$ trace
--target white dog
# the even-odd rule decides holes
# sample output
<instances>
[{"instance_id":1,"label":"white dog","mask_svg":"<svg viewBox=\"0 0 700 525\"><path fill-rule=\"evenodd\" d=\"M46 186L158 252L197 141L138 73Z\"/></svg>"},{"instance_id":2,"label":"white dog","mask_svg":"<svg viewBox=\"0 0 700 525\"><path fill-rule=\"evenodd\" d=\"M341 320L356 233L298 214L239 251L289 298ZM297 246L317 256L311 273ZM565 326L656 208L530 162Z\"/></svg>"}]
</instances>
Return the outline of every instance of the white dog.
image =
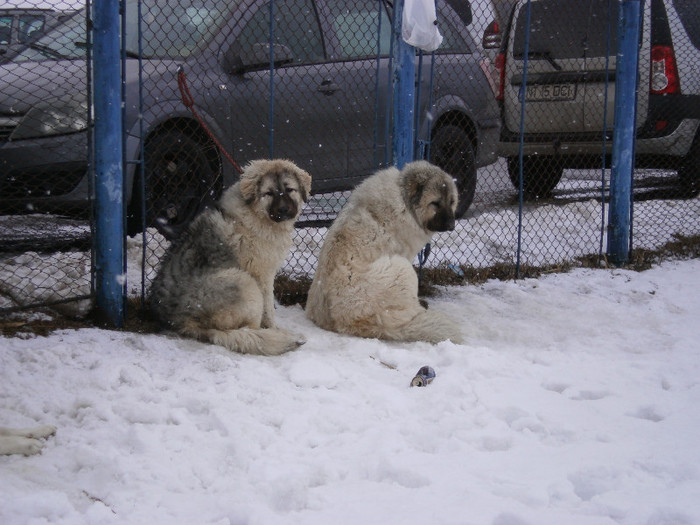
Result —
<instances>
[{"instance_id":1,"label":"white dog","mask_svg":"<svg viewBox=\"0 0 700 525\"><path fill-rule=\"evenodd\" d=\"M446 339L459 343L463 340L459 326L442 313L424 308L418 301L418 279L411 261L435 233L454 229L458 193L453 179L441 169L423 160L407 164L402 171L392 168L375 173L356 188L330 228L319 256L319 262L308 296L306 307L307 316L320 327L341 333L363 337L402 341L425 341L435 343Z\"/></svg>"}]
</instances>

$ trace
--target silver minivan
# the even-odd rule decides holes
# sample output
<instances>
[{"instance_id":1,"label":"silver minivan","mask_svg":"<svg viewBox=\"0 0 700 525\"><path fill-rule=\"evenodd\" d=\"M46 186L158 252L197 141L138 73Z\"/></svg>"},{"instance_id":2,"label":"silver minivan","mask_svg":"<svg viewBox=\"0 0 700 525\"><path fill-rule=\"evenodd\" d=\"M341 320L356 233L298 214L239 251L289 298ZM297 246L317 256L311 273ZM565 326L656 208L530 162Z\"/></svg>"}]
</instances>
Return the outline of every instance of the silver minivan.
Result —
<instances>
[{"instance_id":1,"label":"silver minivan","mask_svg":"<svg viewBox=\"0 0 700 525\"><path fill-rule=\"evenodd\" d=\"M507 158L511 182L518 188L520 181L519 155L521 124L521 104L524 97L525 111L522 121L523 141L523 189L532 196L546 196L556 187L565 168L600 167L604 141L607 154L611 152L615 97L618 2L606 0L530 0L529 31L527 24L527 0L518 0L513 6L496 61L500 84L497 96L501 105L502 127L498 153ZM636 166L678 171L680 186L689 195L697 194L700 169L700 78L697 73L700 66L700 11L695 0L652 0L643 3L638 69ZM527 77L524 85L524 72L526 41L527 45Z\"/></svg>"}]
</instances>

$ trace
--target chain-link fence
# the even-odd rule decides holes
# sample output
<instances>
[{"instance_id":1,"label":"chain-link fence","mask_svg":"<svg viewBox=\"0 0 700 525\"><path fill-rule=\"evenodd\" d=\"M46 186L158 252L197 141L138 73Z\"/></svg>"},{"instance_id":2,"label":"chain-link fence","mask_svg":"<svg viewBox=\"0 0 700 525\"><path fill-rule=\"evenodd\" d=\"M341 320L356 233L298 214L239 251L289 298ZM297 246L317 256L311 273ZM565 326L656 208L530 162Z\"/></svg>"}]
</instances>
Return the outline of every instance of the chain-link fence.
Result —
<instances>
[{"instance_id":1,"label":"chain-link fence","mask_svg":"<svg viewBox=\"0 0 700 525\"><path fill-rule=\"evenodd\" d=\"M313 175L313 195L299 221L293 248L283 266L280 295L295 293L294 281L309 282L326 229L357 182L392 161L391 3L379 0L288 0L231 2L224 0L123 1L123 104L128 293L135 296L146 291L167 245L195 215L238 178L238 167L256 158L287 157ZM438 0L436 13L443 42L437 51L416 56L415 131L417 155L441 166L458 180L461 219L454 231L436 235L424 264L461 275L469 268L552 265L605 251L614 120L618 1L606 0ZM0 59L0 202L4 232L0 237L0 309L88 296L91 292L90 165L90 11L63 3L46 12L45 34L9 50L23 13L16 9L0 12L0 43L7 52ZM700 11L692 0L649 0L643 3L639 51L632 248L657 248L677 235L700 236L700 131Z\"/></svg>"},{"instance_id":2,"label":"chain-link fence","mask_svg":"<svg viewBox=\"0 0 700 525\"><path fill-rule=\"evenodd\" d=\"M89 124L88 77L84 62L72 60L85 57L87 47L84 3L62 0L48 1L4 2L0 11L0 311L12 311L18 308L46 304L84 311L88 308L91 291L91 245L88 128Z\"/></svg>"}]
</instances>

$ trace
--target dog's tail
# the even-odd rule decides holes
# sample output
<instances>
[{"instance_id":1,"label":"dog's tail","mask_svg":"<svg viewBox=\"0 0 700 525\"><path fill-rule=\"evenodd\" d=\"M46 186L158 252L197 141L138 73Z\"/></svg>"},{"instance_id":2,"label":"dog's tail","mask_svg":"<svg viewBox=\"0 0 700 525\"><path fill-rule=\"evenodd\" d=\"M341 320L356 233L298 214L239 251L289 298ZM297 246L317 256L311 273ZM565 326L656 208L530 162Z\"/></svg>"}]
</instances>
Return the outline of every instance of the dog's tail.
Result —
<instances>
[{"instance_id":1,"label":"dog's tail","mask_svg":"<svg viewBox=\"0 0 700 525\"><path fill-rule=\"evenodd\" d=\"M277 328L257 329L242 328L228 331L213 329L204 330L200 335L211 342L225 347L233 351L245 354L262 355L279 355L297 348L306 342L303 336Z\"/></svg>"}]
</instances>

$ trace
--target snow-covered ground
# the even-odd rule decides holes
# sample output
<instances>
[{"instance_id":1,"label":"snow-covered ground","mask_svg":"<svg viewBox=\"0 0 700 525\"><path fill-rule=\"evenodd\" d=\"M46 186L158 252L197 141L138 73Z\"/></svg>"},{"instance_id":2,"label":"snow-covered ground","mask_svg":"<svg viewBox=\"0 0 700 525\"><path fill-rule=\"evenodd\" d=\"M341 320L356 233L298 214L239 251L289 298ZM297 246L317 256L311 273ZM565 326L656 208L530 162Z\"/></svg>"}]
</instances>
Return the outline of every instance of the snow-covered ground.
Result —
<instances>
[{"instance_id":1,"label":"snow-covered ground","mask_svg":"<svg viewBox=\"0 0 700 525\"><path fill-rule=\"evenodd\" d=\"M307 334L308 344L279 358L242 356L208 344L161 335L146 335L97 329L58 332L48 337L0 338L0 423L6 426L56 425L58 430L41 455L0 457L0 524L22 524L382 524L410 523L515 525L700 524L700 285L700 260L667 262L646 272L580 269L543 278L450 288L429 303L460 321L467 335L465 344L390 343L336 335L313 326L299 306L277 308L278 324ZM415 372L426 363L436 369L436 379L424 389L408 386Z\"/></svg>"},{"instance_id":2,"label":"snow-covered ground","mask_svg":"<svg viewBox=\"0 0 700 525\"><path fill-rule=\"evenodd\" d=\"M526 280L447 288L429 303L460 321L467 336L465 344L392 343L341 336L314 327L299 306L277 308L278 324L305 334L309 342L294 353L272 358L241 356L215 346L161 334L145 335L97 328L57 332L48 337L0 338L0 426L24 427L53 423L59 429L39 457L0 457L0 524L55 524L403 524L407 523L517 525L578 524L681 525L700 524L700 301L700 260L670 261L646 272L583 269ZM0 307L88 294L91 255L77 251L51 254L32 252L0 257ZM595 200L529 208L523 215L523 260L534 265L552 258L597 253L601 207ZM454 262L476 265L515 260L517 210L507 208L471 214L454 232L436 236L430 265ZM636 228L649 249L662 246L674 231L697 236L700 223L698 201L646 201L635 204ZM284 272L312 275L324 228L298 229ZM142 238L127 240L129 295L140 293ZM149 230L146 254L151 274L167 243ZM438 376L427 388L410 388L411 378L422 365L432 365ZM89 302L64 304L72 312L88 309Z\"/></svg>"}]
</instances>

